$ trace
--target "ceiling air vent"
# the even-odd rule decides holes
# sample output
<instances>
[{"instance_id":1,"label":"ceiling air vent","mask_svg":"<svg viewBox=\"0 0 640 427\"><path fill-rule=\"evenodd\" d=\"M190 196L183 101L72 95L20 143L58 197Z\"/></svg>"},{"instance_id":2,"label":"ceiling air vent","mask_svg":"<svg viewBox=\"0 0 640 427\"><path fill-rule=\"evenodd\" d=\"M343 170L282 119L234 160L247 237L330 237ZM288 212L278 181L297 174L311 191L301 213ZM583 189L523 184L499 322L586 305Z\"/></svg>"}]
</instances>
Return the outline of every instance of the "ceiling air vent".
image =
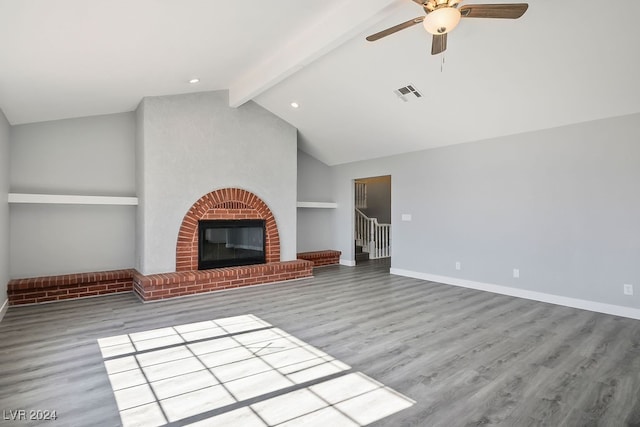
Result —
<instances>
[{"instance_id":1,"label":"ceiling air vent","mask_svg":"<svg viewBox=\"0 0 640 427\"><path fill-rule=\"evenodd\" d=\"M394 90L394 92L402 101L407 102L413 97L409 96L412 94L417 98L421 98L422 94L410 84L404 87L402 87L396 90Z\"/></svg>"}]
</instances>

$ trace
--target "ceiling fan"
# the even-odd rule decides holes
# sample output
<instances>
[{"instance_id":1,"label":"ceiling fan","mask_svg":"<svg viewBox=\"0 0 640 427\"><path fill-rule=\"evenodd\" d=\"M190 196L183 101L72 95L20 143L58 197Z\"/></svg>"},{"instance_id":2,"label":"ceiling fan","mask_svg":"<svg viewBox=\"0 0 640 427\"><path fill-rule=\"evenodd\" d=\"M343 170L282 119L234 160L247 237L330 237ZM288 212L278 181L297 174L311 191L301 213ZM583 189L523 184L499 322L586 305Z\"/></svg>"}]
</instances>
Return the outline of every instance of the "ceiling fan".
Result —
<instances>
[{"instance_id":1,"label":"ceiling fan","mask_svg":"<svg viewBox=\"0 0 640 427\"><path fill-rule=\"evenodd\" d=\"M458 7L462 0L412 0L424 8L426 15L407 21L366 37L367 41L374 41L415 25L422 22L427 32L433 35L431 55L436 55L446 50L447 44L447 34L457 26L461 18L491 18L514 19L520 18L528 8L528 3L488 4L481 4L465 5Z\"/></svg>"}]
</instances>

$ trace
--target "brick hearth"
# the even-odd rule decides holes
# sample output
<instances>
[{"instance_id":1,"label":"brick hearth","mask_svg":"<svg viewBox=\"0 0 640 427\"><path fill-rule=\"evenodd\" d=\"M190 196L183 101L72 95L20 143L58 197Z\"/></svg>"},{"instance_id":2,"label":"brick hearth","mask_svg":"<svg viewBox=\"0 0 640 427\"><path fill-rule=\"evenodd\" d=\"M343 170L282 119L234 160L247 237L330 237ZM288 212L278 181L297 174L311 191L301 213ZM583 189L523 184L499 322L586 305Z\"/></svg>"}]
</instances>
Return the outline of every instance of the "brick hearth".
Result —
<instances>
[{"instance_id":1,"label":"brick hearth","mask_svg":"<svg viewBox=\"0 0 640 427\"><path fill-rule=\"evenodd\" d=\"M10 305L32 304L103 295L121 292L131 292L133 288L133 276L136 271L132 269L121 270L39 277L34 278L14 279L9 282L7 292Z\"/></svg>"},{"instance_id":2,"label":"brick hearth","mask_svg":"<svg viewBox=\"0 0 640 427\"><path fill-rule=\"evenodd\" d=\"M200 293L235 288L252 285L277 282L306 277L312 276L313 262L298 260L284 262L234 267L150 275L135 274L133 278L134 291L143 301L150 301Z\"/></svg>"},{"instance_id":3,"label":"brick hearth","mask_svg":"<svg viewBox=\"0 0 640 427\"><path fill-rule=\"evenodd\" d=\"M175 297L289 280L312 276L313 263L305 260L283 262L206 270L147 275L144 275L133 269L120 270L18 279L11 280L8 285L8 292L9 305L33 304L97 296L123 292L134 292L144 301L153 301Z\"/></svg>"},{"instance_id":4,"label":"brick hearth","mask_svg":"<svg viewBox=\"0 0 640 427\"><path fill-rule=\"evenodd\" d=\"M316 267L339 264L340 260L341 251L331 250L324 250L322 251L303 252L297 254L297 259L312 261L315 268Z\"/></svg>"}]
</instances>

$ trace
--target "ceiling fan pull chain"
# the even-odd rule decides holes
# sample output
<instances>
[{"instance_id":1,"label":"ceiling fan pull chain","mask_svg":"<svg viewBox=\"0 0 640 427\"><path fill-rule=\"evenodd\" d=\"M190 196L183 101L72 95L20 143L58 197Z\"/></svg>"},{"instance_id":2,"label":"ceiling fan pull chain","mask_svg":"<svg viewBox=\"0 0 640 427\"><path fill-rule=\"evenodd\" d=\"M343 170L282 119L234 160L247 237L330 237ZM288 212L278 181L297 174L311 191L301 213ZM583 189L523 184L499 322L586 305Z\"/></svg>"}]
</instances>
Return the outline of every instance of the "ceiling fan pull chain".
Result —
<instances>
[{"instance_id":1,"label":"ceiling fan pull chain","mask_svg":"<svg viewBox=\"0 0 640 427\"><path fill-rule=\"evenodd\" d=\"M445 57L443 52L441 55L441 74L443 71L444 64L445 62Z\"/></svg>"}]
</instances>

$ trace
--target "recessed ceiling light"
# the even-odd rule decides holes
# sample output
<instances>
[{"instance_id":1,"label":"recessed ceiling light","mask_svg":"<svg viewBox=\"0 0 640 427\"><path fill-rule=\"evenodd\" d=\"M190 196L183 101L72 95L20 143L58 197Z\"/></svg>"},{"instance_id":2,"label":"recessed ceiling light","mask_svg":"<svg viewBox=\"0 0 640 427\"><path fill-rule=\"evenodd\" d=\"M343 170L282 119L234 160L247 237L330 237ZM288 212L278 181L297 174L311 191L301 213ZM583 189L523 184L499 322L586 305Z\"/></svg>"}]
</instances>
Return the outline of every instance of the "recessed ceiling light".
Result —
<instances>
[{"instance_id":1,"label":"recessed ceiling light","mask_svg":"<svg viewBox=\"0 0 640 427\"><path fill-rule=\"evenodd\" d=\"M291 104L290 104L292 108L296 109L299 108L299 104L296 102L291 102Z\"/></svg>"},{"instance_id":2,"label":"recessed ceiling light","mask_svg":"<svg viewBox=\"0 0 640 427\"><path fill-rule=\"evenodd\" d=\"M201 82L199 78L193 78L189 80L189 83L194 84Z\"/></svg>"}]
</instances>

